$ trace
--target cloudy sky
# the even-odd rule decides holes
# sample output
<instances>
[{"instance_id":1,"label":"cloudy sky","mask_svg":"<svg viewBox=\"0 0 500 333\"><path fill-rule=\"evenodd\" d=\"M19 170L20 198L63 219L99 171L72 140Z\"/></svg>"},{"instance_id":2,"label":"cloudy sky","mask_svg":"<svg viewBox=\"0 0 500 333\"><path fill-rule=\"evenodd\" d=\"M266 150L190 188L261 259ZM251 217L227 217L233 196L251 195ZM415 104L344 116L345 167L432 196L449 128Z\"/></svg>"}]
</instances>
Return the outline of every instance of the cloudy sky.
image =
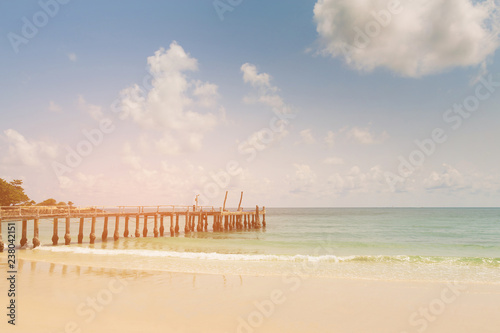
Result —
<instances>
[{"instance_id":1,"label":"cloudy sky","mask_svg":"<svg viewBox=\"0 0 500 333\"><path fill-rule=\"evenodd\" d=\"M229 205L237 205L240 190L245 192L243 205L292 206L499 206L500 192L499 115L500 95L499 37L497 28L499 4L494 1L448 0L300 0L278 1L254 0L147 1L45 0L37 1L4 1L0 3L0 178L23 180L29 196L38 202L50 197L80 205L191 204L196 194L200 194L203 204L221 206L225 190L229 190Z\"/></svg>"}]
</instances>

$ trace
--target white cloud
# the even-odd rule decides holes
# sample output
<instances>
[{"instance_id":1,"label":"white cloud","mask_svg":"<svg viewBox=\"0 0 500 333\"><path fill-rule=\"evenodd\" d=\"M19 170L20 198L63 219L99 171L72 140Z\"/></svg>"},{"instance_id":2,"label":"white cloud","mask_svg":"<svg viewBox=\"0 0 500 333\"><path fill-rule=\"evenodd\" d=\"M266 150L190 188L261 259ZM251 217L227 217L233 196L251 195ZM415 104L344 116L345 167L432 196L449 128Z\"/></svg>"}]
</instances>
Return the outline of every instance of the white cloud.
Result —
<instances>
[{"instance_id":1,"label":"white cloud","mask_svg":"<svg viewBox=\"0 0 500 333\"><path fill-rule=\"evenodd\" d=\"M373 193L388 192L389 188L386 182L383 170L378 166L374 166L364 173L359 166L353 166L347 173L342 175L338 173L330 175L327 179L327 192L334 194L347 193Z\"/></svg>"},{"instance_id":2,"label":"white cloud","mask_svg":"<svg viewBox=\"0 0 500 333\"><path fill-rule=\"evenodd\" d=\"M327 157L323 162L324 164L331 165L340 165L344 164L344 160L342 158L334 157Z\"/></svg>"},{"instance_id":3,"label":"white cloud","mask_svg":"<svg viewBox=\"0 0 500 333\"><path fill-rule=\"evenodd\" d=\"M389 135L384 131L381 135L377 136L375 134L371 133L369 128L354 127L346 132L347 137L354 140L359 143L368 145L381 143L388 139Z\"/></svg>"},{"instance_id":4,"label":"white cloud","mask_svg":"<svg viewBox=\"0 0 500 333\"><path fill-rule=\"evenodd\" d=\"M335 142L335 135L333 131L329 131L324 139L324 140L328 147L332 148L334 146Z\"/></svg>"},{"instance_id":5,"label":"white cloud","mask_svg":"<svg viewBox=\"0 0 500 333\"><path fill-rule=\"evenodd\" d=\"M8 152L2 162L6 164L18 165L34 167L35 166L41 166L44 159L53 159L57 156L58 150L58 146L41 141L35 141L26 139L22 134L12 129L8 129L4 131L4 139L8 145Z\"/></svg>"},{"instance_id":6,"label":"white cloud","mask_svg":"<svg viewBox=\"0 0 500 333\"><path fill-rule=\"evenodd\" d=\"M272 91L276 91L278 89L270 84L271 77L268 73L258 73L255 65L248 63L246 63L241 66L241 70L243 73L243 79L245 83L249 83L253 86L259 88L264 88Z\"/></svg>"},{"instance_id":7,"label":"white cloud","mask_svg":"<svg viewBox=\"0 0 500 333\"><path fill-rule=\"evenodd\" d=\"M102 109L102 107L97 105L93 105L89 103L85 100L83 96L79 95L78 100L78 105L80 109L88 113L92 118L96 120L100 120L102 119L104 115Z\"/></svg>"},{"instance_id":8,"label":"white cloud","mask_svg":"<svg viewBox=\"0 0 500 333\"><path fill-rule=\"evenodd\" d=\"M48 110L52 112L56 112L57 113L62 112L62 108L53 101L50 101L49 103Z\"/></svg>"},{"instance_id":9,"label":"white cloud","mask_svg":"<svg viewBox=\"0 0 500 333\"><path fill-rule=\"evenodd\" d=\"M314 144L316 141L312 134L311 129L306 129L299 132L302 142L306 143L307 144Z\"/></svg>"},{"instance_id":10,"label":"white cloud","mask_svg":"<svg viewBox=\"0 0 500 333\"><path fill-rule=\"evenodd\" d=\"M382 0L318 0L314 8L314 17L322 46L321 53L343 58L350 67L363 71L371 71L378 67L385 67L402 76L415 77L436 73L455 67L463 67L481 65L500 45L497 31L493 31L492 22L498 22L498 10L494 1L473 2L469 0L422 0L402 1L399 6L391 7L392 1Z\"/></svg>"},{"instance_id":11,"label":"white cloud","mask_svg":"<svg viewBox=\"0 0 500 333\"><path fill-rule=\"evenodd\" d=\"M317 177L315 172L311 168L308 164L293 164L295 171L293 176L288 176L288 180L291 187L291 192L293 193L310 192L312 187L316 182Z\"/></svg>"},{"instance_id":12,"label":"white cloud","mask_svg":"<svg viewBox=\"0 0 500 333\"><path fill-rule=\"evenodd\" d=\"M204 134L215 127L217 120L216 116L209 112L201 112L201 109L212 109L217 108L218 89L217 85L188 78L187 73L198 70L198 63L196 59L191 57L181 46L174 41L167 50L161 48L152 56L147 59L150 71L154 78L150 89L146 92L137 85L132 86L121 91L121 119L129 119L147 129L155 129L164 132L165 136L159 143L171 141L180 136L184 141L177 140L176 146L182 147L182 151L187 150L200 149Z\"/></svg>"},{"instance_id":13,"label":"white cloud","mask_svg":"<svg viewBox=\"0 0 500 333\"><path fill-rule=\"evenodd\" d=\"M142 163L140 156L139 156L133 152L133 151L131 146L129 142L125 143L122 149L122 161L133 169L137 170L141 169L141 161Z\"/></svg>"},{"instance_id":14,"label":"white cloud","mask_svg":"<svg viewBox=\"0 0 500 333\"><path fill-rule=\"evenodd\" d=\"M75 62L77 61L77 55L74 53L70 53L67 55L70 61Z\"/></svg>"}]
</instances>

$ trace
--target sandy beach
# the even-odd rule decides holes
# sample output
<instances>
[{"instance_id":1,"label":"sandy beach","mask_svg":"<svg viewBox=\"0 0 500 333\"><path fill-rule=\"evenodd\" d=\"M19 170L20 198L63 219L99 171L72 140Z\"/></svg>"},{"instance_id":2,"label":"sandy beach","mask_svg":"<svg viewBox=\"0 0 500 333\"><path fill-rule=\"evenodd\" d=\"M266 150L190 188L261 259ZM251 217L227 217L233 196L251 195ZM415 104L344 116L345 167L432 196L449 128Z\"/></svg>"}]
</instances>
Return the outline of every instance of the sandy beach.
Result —
<instances>
[{"instance_id":1,"label":"sandy beach","mask_svg":"<svg viewBox=\"0 0 500 333\"><path fill-rule=\"evenodd\" d=\"M17 320L15 328L2 321L0 331L17 332L139 332L371 332L393 332L398 333L431 332L497 332L500 322L498 315L500 300L500 284L479 284L414 282L324 278L301 276L270 276L193 274L83 267L32 261L21 261L18 275ZM0 290L7 290L7 280L1 279ZM0 263L5 268L5 255Z\"/></svg>"}]
</instances>

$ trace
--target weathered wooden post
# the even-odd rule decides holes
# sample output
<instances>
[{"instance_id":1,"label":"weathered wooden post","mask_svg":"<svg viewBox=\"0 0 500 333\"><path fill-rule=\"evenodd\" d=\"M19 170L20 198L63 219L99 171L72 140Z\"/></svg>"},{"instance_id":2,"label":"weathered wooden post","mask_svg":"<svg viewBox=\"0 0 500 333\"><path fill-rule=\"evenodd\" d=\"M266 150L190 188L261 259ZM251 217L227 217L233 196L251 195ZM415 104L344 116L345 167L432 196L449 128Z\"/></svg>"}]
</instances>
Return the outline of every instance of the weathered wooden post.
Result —
<instances>
[{"instance_id":1,"label":"weathered wooden post","mask_svg":"<svg viewBox=\"0 0 500 333\"><path fill-rule=\"evenodd\" d=\"M114 241L117 241L119 238L119 215L116 215L115 220L114 238Z\"/></svg>"},{"instance_id":2,"label":"weathered wooden post","mask_svg":"<svg viewBox=\"0 0 500 333\"><path fill-rule=\"evenodd\" d=\"M262 224L263 228L266 228L266 219L265 221L266 212L265 205L263 208L263 217Z\"/></svg>"},{"instance_id":3,"label":"weathered wooden post","mask_svg":"<svg viewBox=\"0 0 500 333\"><path fill-rule=\"evenodd\" d=\"M256 211L255 224L255 228L259 228L261 227L259 213L259 208L260 207L256 206Z\"/></svg>"},{"instance_id":4,"label":"weathered wooden post","mask_svg":"<svg viewBox=\"0 0 500 333\"><path fill-rule=\"evenodd\" d=\"M124 236L126 239L129 235L129 215L126 215L125 218L125 225Z\"/></svg>"},{"instance_id":5,"label":"weathered wooden post","mask_svg":"<svg viewBox=\"0 0 500 333\"><path fill-rule=\"evenodd\" d=\"M234 219L234 215L229 215L229 230L232 231L233 227Z\"/></svg>"},{"instance_id":6,"label":"weathered wooden post","mask_svg":"<svg viewBox=\"0 0 500 333\"><path fill-rule=\"evenodd\" d=\"M136 215L136 224L135 237L140 237L139 227L140 221L140 216L138 215Z\"/></svg>"},{"instance_id":7,"label":"weathered wooden post","mask_svg":"<svg viewBox=\"0 0 500 333\"><path fill-rule=\"evenodd\" d=\"M80 218L79 225L79 231L78 240L78 244L82 244L83 240L83 232L84 222L84 218Z\"/></svg>"},{"instance_id":8,"label":"weathered wooden post","mask_svg":"<svg viewBox=\"0 0 500 333\"><path fill-rule=\"evenodd\" d=\"M228 191L226 191L225 196L224 202L223 204L222 211L225 211L225 207L227 199L228 193Z\"/></svg>"},{"instance_id":9,"label":"weathered wooden post","mask_svg":"<svg viewBox=\"0 0 500 333\"><path fill-rule=\"evenodd\" d=\"M229 226L228 223L229 225L228 221L229 223L228 219L229 221L229 217L230 216L226 215L224 217L224 230L228 230Z\"/></svg>"},{"instance_id":10,"label":"weathered wooden post","mask_svg":"<svg viewBox=\"0 0 500 333\"><path fill-rule=\"evenodd\" d=\"M102 237L102 241L105 242L107 241L108 231L108 217L107 215L104 219L104 223Z\"/></svg>"},{"instance_id":11,"label":"weathered wooden post","mask_svg":"<svg viewBox=\"0 0 500 333\"><path fill-rule=\"evenodd\" d=\"M176 221L175 230L175 234L178 234L179 232L179 214L176 214Z\"/></svg>"},{"instance_id":12,"label":"weathered wooden post","mask_svg":"<svg viewBox=\"0 0 500 333\"><path fill-rule=\"evenodd\" d=\"M204 216L205 225L204 226L204 231L207 232L208 228L208 213L205 213Z\"/></svg>"},{"instance_id":13,"label":"weathered wooden post","mask_svg":"<svg viewBox=\"0 0 500 333\"><path fill-rule=\"evenodd\" d=\"M174 229L174 223L173 221L174 217L173 212L170 216L170 233L171 237L173 237L175 232Z\"/></svg>"},{"instance_id":14,"label":"weathered wooden post","mask_svg":"<svg viewBox=\"0 0 500 333\"><path fill-rule=\"evenodd\" d=\"M185 233L188 233L190 230L190 217L189 208L186 212L185 229Z\"/></svg>"},{"instance_id":15,"label":"weathered wooden post","mask_svg":"<svg viewBox=\"0 0 500 333\"><path fill-rule=\"evenodd\" d=\"M27 242L27 220L22 220L22 237L20 243L21 247L23 247Z\"/></svg>"},{"instance_id":16,"label":"weathered wooden post","mask_svg":"<svg viewBox=\"0 0 500 333\"><path fill-rule=\"evenodd\" d=\"M33 248L35 248L39 246L40 245L39 234L39 220L40 219L36 218L34 220L34 233L33 244ZM0 242L1 240L1 228L0 230ZM1 220L0 223L1 225Z\"/></svg>"},{"instance_id":17,"label":"weathered wooden post","mask_svg":"<svg viewBox=\"0 0 500 333\"><path fill-rule=\"evenodd\" d=\"M58 233L58 218L54 218L53 223L53 235L52 239L53 245L57 245L58 243L58 238L59 240Z\"/></svg>"},{"instance_id":18,"label":"weathered wooden post","mask_svg":"<svg viewBox=\"0 0 500 333\"><path fill-rule=\"evenodd\" d=\"M147 223L148 219L148 215L145 214L144 217L144 222L143 233L143 237L147 237L148 232Z\"/></svg>"},{"instance_id":19,"label":"weathered wooden post","mask_svg":"<svg viewBox=\"0 0 500 333\"><path fill-rule=\"evenodd\" d=\"M255 214L252 214L252 219L250 228L253 229L255 228Z\"/></svg>"},{"instance_id":20,"label":"weathered wooden post","mask_svg":"<svg viewBox=\"0 0 500 333\"><path fill-rule=\"evenodd\" d=\"M247 214L244 214L244 229L247 229Z\"/></svg>"},{"instance_id":21,"label":"weathered wooden post","mask_svg":"<svg viewBox=\"0 0 500 333\"><path fill-rule=\"evenodd\" d=\"M0 252L3 252L4 248L4 244L2 240L2 219L0 216Z\"/></svg>"},{"instance_id":22,"label":"weathered wooden post","mask_svg":"<svg viewBox=\"0 0 500 333\"><path fill-rule=\"evenodd\" d=\"M67 217L65 219L66 230L64 238L65 240L65 245L70 245L71 240L70 231L70 219L71 218Z\"/></svg>"},{"instance_id":23,"label":"weathered wooden post","mask_svg":"<svg viewBox=\"0 0 500 333\"><path fill-rule=\"evenodd\" d=\"M158 231L158 214L155 214L154 217L154 237L158 237L159 232Z\"/></svg>"},{"instance_id":24,"label":"weathered wooden post","mask_svg":"<svg viewBox=\"0 0 500 333\"><path fill-rule=\"evenodd\" d=\"M164 235L164 215L160 215L160 236L163 237Z\"/></svg>"},{"instance_id":25,"label":"weathered wooden post","mask_svg":"<svg viewBox=\"0 0 500 333\"><path fill-rule=\"evenodd\" d=\"M90 244L94 244L95 242L96 237L95 232L96 220L96 216L92 217L91 227L90 240Z\"/></svg>"}]
</instances>

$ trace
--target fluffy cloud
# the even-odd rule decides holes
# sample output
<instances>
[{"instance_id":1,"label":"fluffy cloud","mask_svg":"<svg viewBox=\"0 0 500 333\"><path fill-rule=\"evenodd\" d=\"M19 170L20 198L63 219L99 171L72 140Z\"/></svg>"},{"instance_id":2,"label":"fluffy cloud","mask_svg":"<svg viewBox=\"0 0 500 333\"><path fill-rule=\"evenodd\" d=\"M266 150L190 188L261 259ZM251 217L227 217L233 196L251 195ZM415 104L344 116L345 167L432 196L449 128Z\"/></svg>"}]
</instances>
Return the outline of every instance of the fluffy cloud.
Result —
<instances>
[{"instance_id":1,"label":"fluffy cloud","mask_svg":"<svg viewBox=\"0 0 500 333\"><path fill-rule=\"evenodd\" d=\"M385 179L383 170L379 166L375 166L364 173L358 166L353 166L347 173L342 175L338 173L330 175L327 180L327 191L334 194L347 193L374 193L387 192L389 189Z\"/></svg>"},{"instance_id":2,"label":"fluffy cloud","mask_svg":"<svg viewBox=\"0 0 500 333\"><path fill-rule=\"evenodd\" d=\"M2 161L3 163L7 164L33 167L42 165L42 162L46 159L53 159L57 156L58 150L58 146L41 141L35 141L26 139L22 134L12 129L8 129L4 131L4 140L8 146L8 152Z\"/></svg>"},{"instance_id":3,"label":"fluffy cloud","mask_svg":"<svg viewBox=\"0 0 500 333\"><path fill-rule=\"evenodd\" d=\"M78 100L78 105L80 109L88 113L92 118L96 120L100 120L103 118L103 114L102 107L97 105L93 105L89 103L85 100L83 96L79 95Z\"/></svg>"},{"instance_id":4,"label":"fluffy cloud","mask_svg":"<svg viewBox=\"0 0 500 333\"><path fill-rule=\"evenodd\" d=\"M147 129L157 129L166 135L156 143L160 145L173 140L172 138L181 138L174 145L181 147L177 150L195 150L201 147L203 134L215 127L217 120L215 115L205 110L217 107L218 89L217 85L189 78L187 73L197 71L198 63L196 59L192 57L177 43L173 41L168 50L161 48L152 56L147 59L149 69L153 78L150 89L146 92L139 85L134 85L121 91L121 119L129 119Z\"/></svg>"},{"instance_id":5,"label":"fluffy cloud","mask_svg":"<svg viewBox=\"0 0 500 333\"><path fill-rule=\"evenodd\" d=\"M302 142L306 143L307 144L314 144L316 141L312 134L311 129L306 129L301 131L300 130L299 134L301 138Z\"/></svg>"},{"instance_id":6,"label":"fluffy cloud","mask_svg":"<svg viewBox=\"0 0 500 333\"><path fill-rule=\"evenodd\" d=\"M369 128L354 127L346 132L347 137L361 144L370 145L384 142L389 136L385 131L380 135L376 136L375 134L371 133Z\"/></svg>"},{"instance_id":7,"label":"fluffy cloud","mask_svg":"<svg viewBox=\"0 0 500 333\"><path fill-rule=\"evenodd\" d=\"M324 140L328 147L332 148L334 146L335 142L335 133L332 131L328 131L327 135L325 136Z\"/></svg>"},{"instance_id":8,"label":"fluffy cloud","mask_svg":"<svg viewBox=\"0 0 500 333\"><path fill-rule=\"evenodd\" d=\"M289 184L291 187L291 192L294 193L309 192L312 190L312 186L316 183L316 177L317 179L316 173L312 170L310 166L306 164L293 164L295 171L293 175L288 177Z\"/></svg>"},{"instance_id":9,"label":"fluffy cloud","mask_svg":"<svg viewBox=\"0 0 500 333\"><path fill-rule=\"evenodd\" d=\"M476 66L482 63L493 54L499 45L498 31L491 24L498 21L498 11L494 1L473 2L469 0L418 0L398 1L376 0L318 0L314 9L314 17L322 46L322 53L337 57L342 57L350 67L363 71L370 71L378 67L385 67L402 76L417 77L439 72L454 67Z\"/></svg>"}]
</instances>

